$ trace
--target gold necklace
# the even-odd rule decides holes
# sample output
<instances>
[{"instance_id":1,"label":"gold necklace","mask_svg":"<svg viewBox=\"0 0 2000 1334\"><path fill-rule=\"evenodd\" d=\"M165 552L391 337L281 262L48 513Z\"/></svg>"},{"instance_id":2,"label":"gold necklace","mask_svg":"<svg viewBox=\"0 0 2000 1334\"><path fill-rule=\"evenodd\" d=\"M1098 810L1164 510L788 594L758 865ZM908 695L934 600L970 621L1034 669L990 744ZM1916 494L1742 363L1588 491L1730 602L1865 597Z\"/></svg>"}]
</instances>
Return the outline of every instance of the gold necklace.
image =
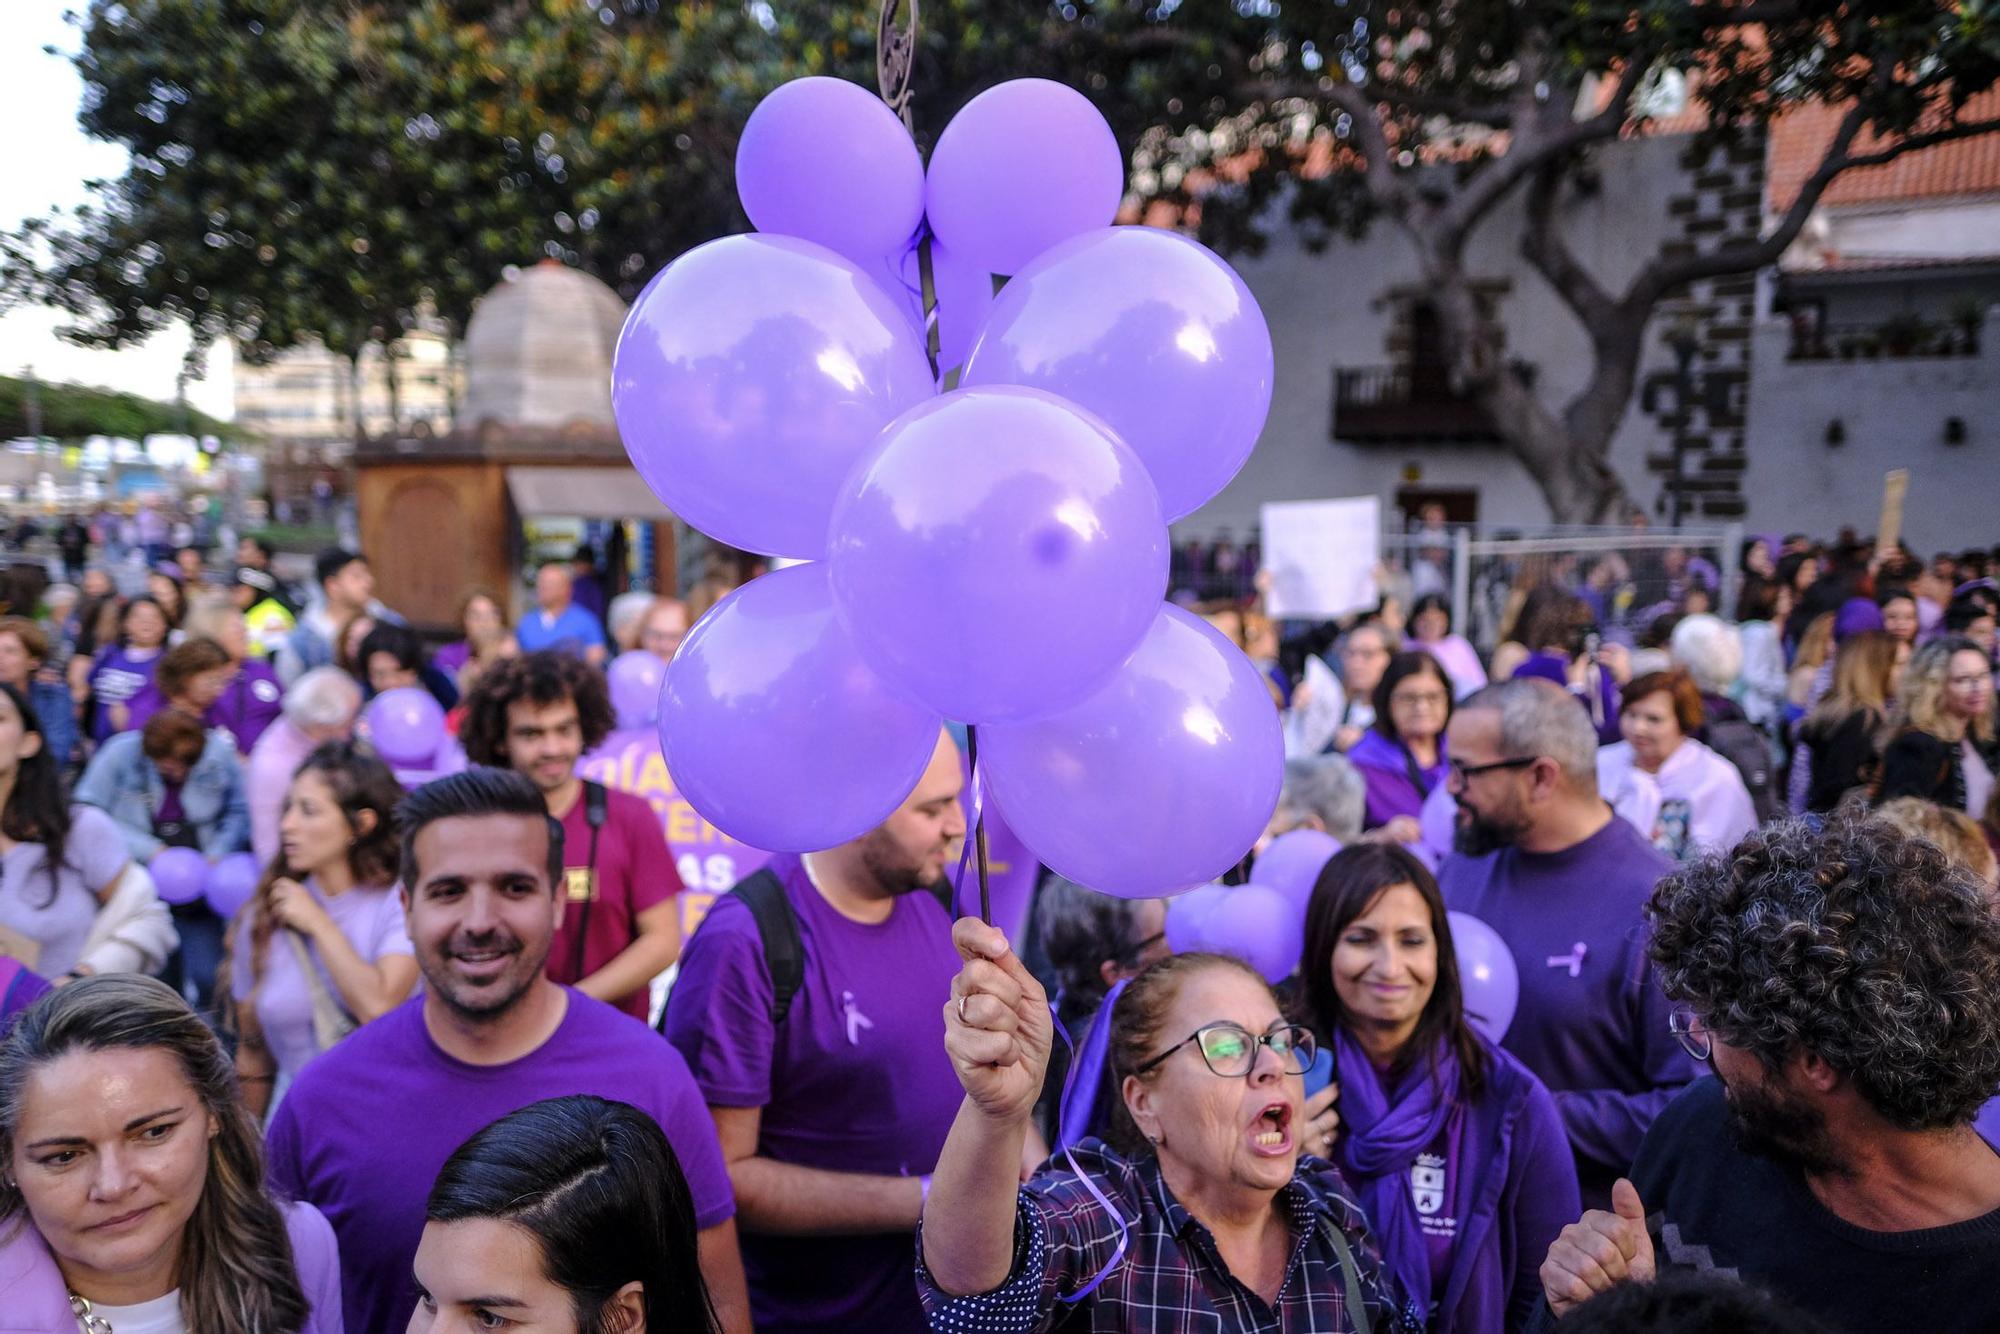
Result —
<instances>
[{"instance_id":1,"label":"gold necklace","mask_svg":"<svg viewBox=\"0 0 2000 1334\"><path fill-rule=\"evenodd\" d=\"M114 1334L113 1327L108 1321L94 1313L91 1302L72 1292L68 1296L72 1311L78 1321L82 1334Z\"/></svg>"}]
</instances>

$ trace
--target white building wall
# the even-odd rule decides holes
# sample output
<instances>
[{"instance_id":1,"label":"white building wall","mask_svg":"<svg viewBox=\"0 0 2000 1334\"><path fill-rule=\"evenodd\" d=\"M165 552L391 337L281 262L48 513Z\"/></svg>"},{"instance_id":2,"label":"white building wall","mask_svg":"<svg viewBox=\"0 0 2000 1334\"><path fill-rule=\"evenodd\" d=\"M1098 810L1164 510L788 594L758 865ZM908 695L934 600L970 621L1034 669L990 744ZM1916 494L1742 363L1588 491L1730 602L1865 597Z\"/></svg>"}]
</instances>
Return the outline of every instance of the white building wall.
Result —
<instances>
[{"instance_id":1,"label":"white building wall","mask_svg":"<svg viewBox=\"0 0 2000 1334\"><path fill-rule=\"evenodd\" d=\"M1977 357L1791 362L1784 359L1790 334L1781 321L1766 321L1756 330L1745 483L1749 531L1829 535L1845 524L1870 534L1878 518L1885 472L1906 467L1911 475L1905 506L1905 536L1920 553L1990 544L2000 537L2000 308L1987 313ZM1964 444L1945 444L1945 422L1954 416L1966 423ZM1833 447L1825 439L1834 420L1842 422L1845 442Z\"/></svg>"},{"instance_id":2,"label":"white building wall","mask_svg":"<svg viewBox=\"0 0 2000 1334\"><path fill-rule=\"evenodd\" d=\"M1182 536L1210 535L1225 529L1239 536L1254 526L1265 501L1376 494L1389 506L1408 469L1419 470L1421 486L1477 489L1481 522L1494 526L1546 524L1550 512L1523 466L1499 448L1458 444L1412 447L1350 445L1330 440L1334 368L1390 364L1385 342L1394 316L1381 294L1419 281L1413 253L1392 223L1379 219L1359 242L1337 238L1319 255L1307 250L1279 211L1269 225L1271 241L1263 256L1232 259L1258 300L1271 327L1277 357L1272 412L1253 457L1224 493L1176 527ZM1677 161L1686 139L1675 137L1611 144L1597 156L1599 190L1565 209L1572 243L1580 259L1615 290L1678 229L1668 218L1668 200L1686 190L1688 176ZM1517 251L1525 220L1518 190L1476 231L1469 248L1469 269L1476 278L1505 280L1510 288L1497 307L1506 327L1508 354L1539 367L1538 389L1545 401L1560 405L1580 389L1589 375L1589 346L1581 325ZM1632 411L1613 442L1612 460L1637 502L1650 509L1659 484L1644 471L1644 454L1664 441L1655 423ZM1671 365L1671 357L1655 346L1646 360L1649 368Z\"/></svg>"}]
</instances>

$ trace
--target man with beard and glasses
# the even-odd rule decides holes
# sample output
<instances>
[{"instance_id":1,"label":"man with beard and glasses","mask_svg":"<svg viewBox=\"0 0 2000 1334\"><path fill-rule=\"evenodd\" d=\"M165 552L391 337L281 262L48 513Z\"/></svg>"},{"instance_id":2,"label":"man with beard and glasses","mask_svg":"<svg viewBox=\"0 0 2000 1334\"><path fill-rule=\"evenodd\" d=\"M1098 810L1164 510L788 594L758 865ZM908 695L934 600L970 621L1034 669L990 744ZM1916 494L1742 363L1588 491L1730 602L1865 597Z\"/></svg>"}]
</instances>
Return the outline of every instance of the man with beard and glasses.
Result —
<instances>
[{"instance_id":1,"label":"man with beard and glasses","mask_svg":"<svg viewBox=\"0 0 2000 1334\"><path fill-rule=\"evenodd\" d=\"M949 735L941 733L929 765L906 801L872 832L828 851L781 857L719 899L688 942L665 1014L664 1031L688 1061L715 1122L734 1187L755 1324L760 1334L832 1330L908 1334L927 1328L914 1281L913 1237L929 1182L963 1093L938 1039L939 1018L960 965L949 912L933 893L965 835L959 754Z\"/></svg>"},{"instance_id":2,"label":"man with beard and glasses","mask_svg":"<svg viewBox=\"0 0 2000 1334\"><path fill-rule=\"evenodd\" d=\"M1644 957L1643 908L1655 883L1675 866L1607 805L1597 788L1597 735L1589 717L1568 692L1547 681L1528 677L1486 687L1461 702L1449 723L1446 785L1457 806L1456 851L1440 866L1438 881L1449 908L1478 917L1498 932L1516 958L1520 1003L1502 1043L1552 1091L1576 1159L1583 1200L1588 1204L1606 1204L1612 1182L1627 1170L1649 1123L1698 1070L1666 1029L1668 1005Z\"/></svg>"},{"instance_id":3,"label":"man with beard and glasses","mask_svg":"<svg viewBox=\"0 0 2000 1334\"><path fill-rule=\"evenodd\" d=\"M417 1297L409 1276L425 1221L425 1198L440 1167L466 1138L500 1117L542 1099L582 1092L630 1103L654 1118L666 1133L688 1181L700 1230L700 1266L728 1334L750 1330L728 1173L699 1091L678 1052L638 1021L546 977L544 965L565 905L558 889L564 863L562 832L532 782L513 772L475 767L421 787L400 805L402 903L424 981L422 994L340 1041L306 1068L275 1112L267 1137L271 1184L277 1195L313 1203L331 1222L339 1239L346 1325L350 1334L387 1334L405 1329Z\"/></svg>"},{"instance_id":4,"label":"man with beard and glasses","mask_svg":"<svg viewBox=\"0 0 2000 1334\"><path fill-rule=\"evenodd\" d=\"M1979 880L1928 843L1878 820L1843 820L1822 829L1801 819L1750 833L1728 854L1710 854L1662 882L1651 898L1652 957L1676 1006L1672 1030L1717 1076L1694 1084L1656 1119L1610 1212L1592 1211L1560 1234L1541 1270L1548 1310L1538 1314L1542 1325L1620 1284L1674 1272L1714 1270L1754 1283L1848 1334L1910 1328L1945 1334L1993 1330L2000 1265L2000 1155L1971 1129L1974 1115L2000 1082L2000 926Z\"/></svg>"}]
</instances>

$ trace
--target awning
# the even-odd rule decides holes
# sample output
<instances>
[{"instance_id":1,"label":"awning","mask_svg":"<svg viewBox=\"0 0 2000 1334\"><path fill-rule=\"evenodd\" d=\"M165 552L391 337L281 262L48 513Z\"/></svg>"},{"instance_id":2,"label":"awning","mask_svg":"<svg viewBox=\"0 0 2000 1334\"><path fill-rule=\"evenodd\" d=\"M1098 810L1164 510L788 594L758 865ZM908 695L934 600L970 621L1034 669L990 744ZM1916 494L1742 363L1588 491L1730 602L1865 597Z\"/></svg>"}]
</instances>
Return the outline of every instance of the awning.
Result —
<instances>
[{"instance_id":1,"label":"awning","mask_svg":"<svg viewBox=\"0 0 2000 1334\"><path fill-rule=\"evenodd\" d=\"M603 520L624 519L662 521L672 517L632 468L516 465L507 469L506 480L515 508L522 517L568 517Z\"/></svg>"}]
</instances>

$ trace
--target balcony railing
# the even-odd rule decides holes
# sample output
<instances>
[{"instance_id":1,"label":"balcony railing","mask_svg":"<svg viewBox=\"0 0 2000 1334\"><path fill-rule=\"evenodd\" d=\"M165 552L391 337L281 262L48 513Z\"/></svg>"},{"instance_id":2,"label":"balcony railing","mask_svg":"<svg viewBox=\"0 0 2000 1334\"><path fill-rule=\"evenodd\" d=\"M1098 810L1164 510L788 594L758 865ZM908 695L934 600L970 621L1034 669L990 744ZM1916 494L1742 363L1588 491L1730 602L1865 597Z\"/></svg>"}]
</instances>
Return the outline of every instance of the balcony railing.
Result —
<instances>
[{"instance_id":1,"label":"balcony railing","mask_svg":"<svg viewBox=\"0 0 2000 1334\"><path fill-rule=\"evenodd\" d=\"M1798 361L1976 357L1979 353L1979 328L1977 324L1932 322L1916 319L1893 319L1875 324L1800 324L1794 326L1787 360Z\"/></svg>"},{"instance_id":2,"label":"balcony railing","mask_svg":"<svg viewBox=\"0 0 2000 1334\"><path fill-rule=\"evenodd\" d=\"M1356 444L1429 442L1497 443L1498 436L1487 413L1473 398L1452 391L1443 367L1378 366L1335 368L1331 435L1338 440ZM1517 370L1528 374L1532 384L1532 368L1517 366Z\"/></svg>"}]
</instances>

